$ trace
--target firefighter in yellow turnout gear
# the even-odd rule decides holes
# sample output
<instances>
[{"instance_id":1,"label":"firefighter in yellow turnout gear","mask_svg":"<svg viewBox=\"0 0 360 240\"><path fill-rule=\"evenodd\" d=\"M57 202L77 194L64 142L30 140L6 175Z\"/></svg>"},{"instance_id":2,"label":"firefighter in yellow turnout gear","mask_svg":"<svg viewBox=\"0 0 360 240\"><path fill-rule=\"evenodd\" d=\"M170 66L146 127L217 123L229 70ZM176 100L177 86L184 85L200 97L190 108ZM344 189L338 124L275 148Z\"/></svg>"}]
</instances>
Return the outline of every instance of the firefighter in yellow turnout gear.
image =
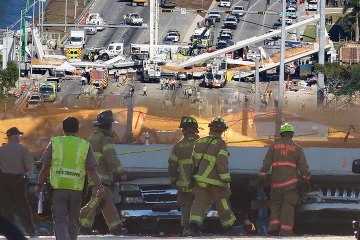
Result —
<instances>
[{"instance_id":1,"label":"firefighter in yellow turnout gear","mask_svg":"<svg viewBox=\"0 0 360 240\"><path fill-rule=\"evenodd\" d=\"M269 149L264 159L262 168L260 170L259 175L261 180L265 177L267 172L272 168L272 179L270 196L271 202L271 213L268 231L271 235L277 235L277 234L285 236L293 234L294 216L294 210L298 201L299 195L297 187L297 183L301 178L307 181L310 179L310 173L304 152L300 146L293 142L294 128L292 125L286 123L280 127L280 135L281 139L273 144Z\"/></svg>"},{"instance_id":2,"label":"firefighter in yellow turnout gear","mask_svg":"<svg viewBox=\"0 0 360 240\"><path fill-rule=\"evenodd\" d=\"M194 165L192 159L192 153L195 142L199 137L198 134L198 124L195 118L185 116L182 119L179 128L182 128L182 132L184 136L181 140L174 145L172 152L169 159L168 172L169 176L172 186L178 189L177 197L177 201L181 209L181 224L183 228L183 234L185 235L189 234L189 222L191 206L194 198L191 187L189 187L190 183L190 178L192 174Z\"/></svg>"},{"instance_id":3,"label":"firefighter in yellow turnout gear","mask_svg":"<svg viewBox=\"0 0 360 240\"><path fill-rule=\"evenodd\" d=\"M127 176L116 155L113 142L114 134L112 128L112 124L114 121L112 110L108 110L98 113L97 120L93 124L99 128L88 138L88 140L92 147L98 165L97 169L103 185L105 189L105 195L103 199L103 204L100 204L100 199L96 197L93 190L91 200L86 206L81 209L80 216L80 221L81 227L83 233L91 233L91 229L93 225L97 210L100 205L103 205L101 210L108 227L111 234L116 235L120 235L126 233L126 230L122 229L122 224L119 217L118 212L113 201L113 196L111 187L113 180L113 173L117 173L123 181L127 180ZM89 182L91 187L92 182Z\"/></svg>"},{"instance_id":4,"label":"firefighter in yellow turnout gear","mask_svg":"<svg viewBox=\"0 0 360 240\"><path fill-rule=\"evenodd\" d=\"M194 172L195 184L193 190L195 196L191 210L190 221L190 235L201 235L201 226L203 222L206 209L214 203L216 206L222 226L226 235L240 235L243 231L243 227L238 225L238 223L231 209L228 201L231 194L230 185L231 178L228 166L228 155L227 146L221 136L224 131L228 128L222 118L217 117L209 124L210 132L208 136L198 139L195 144L192 156L193 160L196 163Z\"/></svg>"}]
</instances>

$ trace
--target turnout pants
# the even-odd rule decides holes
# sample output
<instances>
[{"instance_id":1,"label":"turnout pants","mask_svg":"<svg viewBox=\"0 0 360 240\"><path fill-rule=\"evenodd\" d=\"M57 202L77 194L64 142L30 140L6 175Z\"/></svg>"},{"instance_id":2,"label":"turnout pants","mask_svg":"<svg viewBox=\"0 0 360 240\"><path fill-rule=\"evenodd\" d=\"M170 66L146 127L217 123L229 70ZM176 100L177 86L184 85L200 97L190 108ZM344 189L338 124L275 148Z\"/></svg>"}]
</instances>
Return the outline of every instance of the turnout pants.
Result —
<instances>
[{"instance_id":1,"label":"turnout pants","mask_svg":"<svg viewBox=\"0 0 360 240\"><path fill-rule=\"evenodd\" d=\"M104 186L105 191L105 195L103 199L99 199L96 195L96 190L94 187L92 190L92 196L89 202L86 206L81 209L80 214L80 223L82 227L88 228L92 228L95 218L97 212L97 208L100 207L100 202L105 204L101 208L105 220L110 231L117 229L122 226L120 220L117 210L113 201L113 197L111 188L107 186Z\"/></svg>"},{"instance_id":2,"label":"turnout pants","mask_svg":"<svg viewBox=\"0 0 360 240\"><path fill-rule=\"evenodd\" d=\"M184 229L186 229L189 227L189 223L191 207L193 202L194 196L192 192L185 192L179 189L178 192L177 197L177 201L181 209L181 224Z\"/></svg>"},{"instance_id":3,"label":"turnout pants","mask_svg":"<svg viewBox=\"0 0 360 240\"><path fill-rule=\"evenodd\" d=\"M83 191L78 191L61 189L53 190L53 201L52 210L53 214L54 228L56 239L63 240L76 240L78 235L79 227L79 214L82 203L83 195Z\"/></svg>"},{"instance_id":4,"label":"turnout pants","mask_svg":"<svg viewBox=\"0 0 360 240\"><path fill-rule=\"evenodd\" d=\"M26 191L25 187L26 185L23 180L19 176L18 179L10 179L4 176L0 181L0 214L4 216L7 220L14 224L16 215L18 217L25 230L26 234L31 235L35 234L35 230L32 219L32 213L28 202L26 196Z\"/></svg>"},{"instance_id":5,"label":"turnout pants","mask_svg":"<svg viewBox=\"0 0 360 240\"><path fill-rule=\"evenodd\" d=\"M271 213L269 225L269 231L275 231L280 230L280 234L291 234L293 230L294 220L294 210L297 203L299 197L297 189L288 190L282 189L272 189L270 194L271 204Z\"/></svg>"},{"instance_id":6,"label":"turnout pants","mask_svg":"<svg viewBox=\"0 0 360 240\"><path fill-rule=\"evenodd\" d=\"M206 210L214 203L215 203L219 216L221 223L224 228L227 228L233 225L236 220L235 216L230 208L228 200L231 194L230 189L226 186L216 186L208 184L204 187L200 186L199 183L196 183L193 189L194 195L194 200L193 204L191 208L190 221L201 225L207 212Z\"/></svg>"}]
</instances>

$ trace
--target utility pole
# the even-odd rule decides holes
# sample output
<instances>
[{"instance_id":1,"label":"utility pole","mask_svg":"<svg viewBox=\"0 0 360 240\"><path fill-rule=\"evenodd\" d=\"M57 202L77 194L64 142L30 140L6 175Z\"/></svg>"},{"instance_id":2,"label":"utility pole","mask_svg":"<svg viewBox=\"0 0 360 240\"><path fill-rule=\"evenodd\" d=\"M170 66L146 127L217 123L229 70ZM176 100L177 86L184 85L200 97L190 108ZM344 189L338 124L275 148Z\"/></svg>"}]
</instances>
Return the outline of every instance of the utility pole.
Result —
<instances>
[{"instance_id":1,"label":"utility pole","mask_svg":"<svg viewBox=\"0 0 360 240\"><path fill-rule=\"evenodd\" d=\"M255 62L255 102L254 100L255 104L255 108L258 109L259 105L260 95L259 90L260 86L259 73L259 57L256 57Z\"/></svg>"},{"instance_id":2,"label":"utility pole","mask_svg":"<svg viewBox=\"0 0 360 240\"><path fill-rule=\"evenodd\" d=\"M78 0L75 0L74 5L75 6L74 13L74 19L76 19L77 15L77 10Z\"/></svg>"},{"instance_id":3,"label":"utility pole","mask_svg":"<svg viewBox=\"0 0 360 240\"><path fill-rule=\"evenodd\" d=\"M276 110L276 117L275 132L275 136L278 137L280 136L279 131L280 127L282 123L282 111L283 107L284 91L284 80L285 60L285 47L286 33L285 28L286 8L286 1L284 0L282 2L283 6L282 7L282 18L281 37L280 58L280 70L278 88L278 96Z\"/></svg>"},{"instance_id":4,"label":"utility pole","mask_svg":"<svg viewBox=\"0 0 360 240\"><path fill-rule=\"evenodd\" d=\"M325 61L325 40L326 42L325 35L325 30L326 32L325 25L325 8L326 6L325 1L319 1L319 5L318 6L320 11L319 32L319 46L318 61L319 65L324 65ZM324 98L324 89L325 85L324 80L324 73L320 72L318 74L317 95L317 106L318 108L322 106Z\"/></svg>"},{"instance_id":5,"label":"utility pole","mask_svg":"<svg viewBox=\"0 0 360 240\"><path fill-rule=\"evenodd\" d=\"M68 0L65 0L65 15L64 24L67 24L67 14ZM65 25L64 32L66 32L67 28Z\"/></svg>"}]
</instances>

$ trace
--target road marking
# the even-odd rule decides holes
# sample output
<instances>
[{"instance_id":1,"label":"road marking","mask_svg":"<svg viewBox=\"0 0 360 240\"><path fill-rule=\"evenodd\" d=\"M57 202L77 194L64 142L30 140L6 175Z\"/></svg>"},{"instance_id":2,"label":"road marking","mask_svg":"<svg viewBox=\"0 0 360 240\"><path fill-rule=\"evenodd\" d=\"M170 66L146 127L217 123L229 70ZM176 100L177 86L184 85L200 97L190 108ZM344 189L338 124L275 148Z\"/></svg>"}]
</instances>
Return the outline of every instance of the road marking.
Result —
<instances>
[{"instance_id":1,"label":"road marking","mask_svg":"<svg viewBox=\"0 0 360 240\"><path fill-rule=\"evenodd\" d=\"M267 21L265 21L267 16L265 13L262 26L261 31L262 33L263 31L265 22ZM269 6L266 10L267 12L269 10L279 2L275 2Z\"/></svg>"},{"instance_id":2,"label":"road marking","mask_svg":"<svg viewBox=\"0 0 360 240\"><path fill-rule=\"evenodd\" d=\"M240 29L239 33L242 33L244 25L245 25L246 19L249 15L250 14L245 14L245 16L243 18L242 25ZM252 11L250 10L258 4L264 2L262 1L257 1L257 2L249 7L248 8L246 11Z\"/></svg>"},{"instance_id":3,"label":"road marking","mask_svg":"<svg viewBox=\"0 0 360 240\"><path fill-rule=\"evenodd\" d=\"M167 23L165 28L164 26L162 33L161 32L161 36L165 35L164 34L164 32L168 30L168 27L173 18L173 16L171 16L171 17ZM164 39L162 37L160 38L162 39ZM158 36L160 37L160 35Z\"/></svg>"}]
</instances>

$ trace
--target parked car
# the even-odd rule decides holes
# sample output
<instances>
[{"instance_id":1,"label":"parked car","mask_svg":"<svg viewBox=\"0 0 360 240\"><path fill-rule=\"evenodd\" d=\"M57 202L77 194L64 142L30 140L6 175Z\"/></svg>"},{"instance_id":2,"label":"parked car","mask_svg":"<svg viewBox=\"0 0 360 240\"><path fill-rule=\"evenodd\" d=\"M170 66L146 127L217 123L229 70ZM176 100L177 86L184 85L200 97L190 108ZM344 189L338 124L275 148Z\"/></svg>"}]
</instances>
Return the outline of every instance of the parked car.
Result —
<instances>
[{"instance_id":1,"label":"parked car","mask_svg":"<svg viewBox=\"0 0 360 240\"><path fill-rule=\"evenodd\" d=\"M220 2L219 6L222 7L230 7L231 6L231 2L233 1L230 0L220 0Z\"/></svg>"},{"instance_id":2,"label":"parked car","mask_svg":"<svg viewBox=\"0 0 360 240\"><path fill-rule=\"evenodd\" d=\"M164 37L168 40L171 40L173 42L179 42L180 38L180 36L177 32L171 31L173 32L168 32L166 37Z\"/></svg>"},{"instance_id":3,"label":"parked car","mask_svg":"<svg viewBox=\"0 0 360 240\"><path fill-rule=\"evenodd\" d=\"M237 18L233 16L229 16L225 19L223 28L226 28L236 30L237 28Z\"/></svg>"},{"instance_id":4,"label":"parked car","mask_svg":"<svg viewBox=\"0 0 360 240\"><path fill-rule=\"evenodd\" d=\"M95 23L90 22L86 25L89 25L83 28L85 29L87 35L93 35L97 33L97 25Z\"/></svg>"},{"instance_id":5,"label":"parked car","mask_svg":"<svg viewBox=\"0 0 360 240\"><path fill-rule=\"evenodd\" d=\"M38 94L33 94L29 99L27 105L28 103L28 108L30 109L37 108L43 106L44 102L42 96Z\"/></svg>"},{"instance_id":6,"label":"parked car","mask_svg":"<svg viewBox=\"0 0 360 240\"><path fill-rule=\"evenodd\" d=\"M221 12L219 11L213 10L209 12L209 17L210 19L214 19L216 23L217 22L220 22L221 16Z\"/></svg>"},{"instance_id":7,"label":"parked car","mask_svg":"<svg viewBox=\"0 0 360 240\"><path fill-rule=\"evenodd\" d=\"M245 15L245 13L241 11L244 11L244 7L239 5L235 5L231 10L232 10L232 14L235 15L239 15L241 17Z\"/></svg>"}]
</instances>

